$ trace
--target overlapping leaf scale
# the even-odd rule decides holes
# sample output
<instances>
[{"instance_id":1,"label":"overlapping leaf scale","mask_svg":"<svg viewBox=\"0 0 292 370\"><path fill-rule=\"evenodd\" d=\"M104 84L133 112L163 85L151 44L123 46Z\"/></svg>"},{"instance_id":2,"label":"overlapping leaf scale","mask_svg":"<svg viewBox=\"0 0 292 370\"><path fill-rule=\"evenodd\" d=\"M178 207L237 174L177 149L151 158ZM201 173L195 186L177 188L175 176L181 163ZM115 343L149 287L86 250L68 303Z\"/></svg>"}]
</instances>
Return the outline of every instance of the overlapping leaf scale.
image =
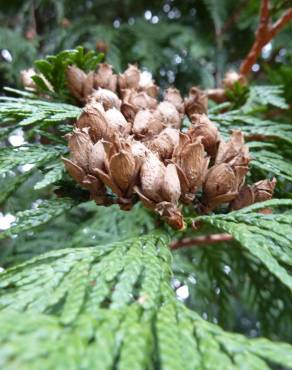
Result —
<instances>
[{"instance_id":1,"label":"overlapping leaf scale","mask_svg":"<svg viewBox=\"0 0 292 370\"><path fill-rule=\"evenodd\" d=\"M65 146L36 145L30 145L22 146L18 148L13 148L9 147L0 149L0 174L4 174L18 166L30 164L36 166L42 165L48 162L50 162L61 156L66 150Z\"/></svg>"},{"instance_id":2,"label":"overlapping leaf scale","mask_svg":"<svg viewBox=\"0 0 292 370\"><path fill-rule=\"evenodd\" d=\"M266 85L262 86L251 86L249 89L249 95L247 100L241 109L245 112L250 112L260 107L266 107L267 105L271 105L278 108L282 109L286 109L290 106L286 102L283 96L284 92L283 86L277 85Z\"/></svg>"},{"instance_id":3,"label":"overlapping leaf scale","mask_svg":"<svg viewBox=\"0 0 292 370\"><path fill-rule=\"evenodd\" d=\"M0 235L0 240L35 228L50 221L51 219L56 217L60 215L64 212L70 210L76 203L72 199L66 198L56 199L44 200L38 207L23 211L21 211L16 214L16 219L10 228L4 231Z\"/></svg>"},{"instance_id":4,"label":"overlapping leaf scale","mask_svg":"<svg viewBox=\"0 0 292 370\"><path fill-rule=\"evenodd\" d=\"M287 154L280 151L278 147L273 145L270 143L251 142L249 145L251 152L252 160L250 163L251 167L257 170L263 170L274 175L278 178L282 178L292 181L292 161L287 160Z\"/></svg>"},{"instance_id":5,"label":"overlapping leaf scale","mask_svg":"<svg viewBox=\"0 0 292 370\"><path fill-rule=\"evenodd\" d=\"M159 241L163 236L153 236L128 240L94 248L80 248L68 249L51 252L20 265L1 274L0 285L3 291L0 300L0 307L4 308L11 307L21 310L27 309L32 302L33 310L37 312L50 312L58 309L64 323L69 323L75 320L79 313L84 308L86 312L94 313L96 308L105 306L114 309L125 306L130 302L138 300L144 308L152 307L156 298L159 294L160 283L170 276L169 257L165 257L165 251L169 254L168 250L163 247L163 254L159 245ZM47 307L45 306L41 296L46 297Z\"/></svg>"},{"instance_id":6,"label":"overlapping leaf scale","mask_svg":"<svg viewBox=\"0 0 292 370\"><path fill-rule=\"evenodd\" d=\"M172 260L167 245L169 240L165 237L155 233L141 238L130 239L124 242L95 247L67 249L50 252L0 274L1 299L0 326L0 367L9 370L20 368L26 370L45 368L70 369L138 369L157 368L173 370L210 369L218 368L227 369L257 368L268 369L270 361L287 367L292 365L291 345L280 343L273 343L264 339L248 339L241 335L225 332L217 326L204 320L177 300L170 284L170 271ZM111 288L100 298L97 291L93 292L100 279ZM127 292L128 296L123 296L122 289ZM17 301L26 302L20 304L16 305ZM122 304L116 304L121 298Z\"/></svg>"},{"instance_id":7,"label":"overlapping leaf scale","mask_svg":"<svg viewBox=\"0 0 292 370\"><path fill-rule=\"evenodd\" d=\"M64 173L64 167L63 163L61 161L54 163L54 166L50 165L49 171L44 175L43 179L36 183L34 187L35 190L43 189L44 188L52 184L53 184L61 179Z\"/></svg>"},{"instance_id":8,"label":"overlapping leaf scale","mask_svg":"<svg viewBox=\"0 0 292 370\"><path fill-rule=\"evenodd\" d=\"M243 131L248 138L249 136L256 137L264 137L284 140L291 144L292 140L292 132L291 125L258 118L251 115L246 115L240 111L231 111L226 113L215 115L211 115L210 118L211 119L219 124L220 128L220 132L224 134L228 134L232 130L239 129Z\"/></svg>"},{"instance_id":9,"label":"overlapping leaf scale","mask_svg":"<svg viewBox=\"0 0 292 370\"><path fill-rule=\"evenodd\" d=\"M63 122L68 119L75 119L81 114L81 108L68 104L61 103L36 99L24 98L0 97L0 120L11 119L18 121L20 126L24 126L46 122L52 124Z\"/></svg>"}]
</instances>

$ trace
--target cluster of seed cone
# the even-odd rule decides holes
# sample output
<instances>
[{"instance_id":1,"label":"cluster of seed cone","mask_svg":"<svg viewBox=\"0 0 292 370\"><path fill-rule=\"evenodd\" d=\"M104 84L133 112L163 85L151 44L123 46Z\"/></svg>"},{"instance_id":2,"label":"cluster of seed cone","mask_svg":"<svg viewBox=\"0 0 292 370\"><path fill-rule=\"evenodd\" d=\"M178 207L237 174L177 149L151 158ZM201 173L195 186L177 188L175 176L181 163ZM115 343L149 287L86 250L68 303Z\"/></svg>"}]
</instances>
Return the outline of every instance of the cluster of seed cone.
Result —
<instances>
[{"instance_id":1,"label":"cluster of seed cone","mask_svg":"<svg viewBox=\"0 0 292 370\"><path fill-rule=\"evenodd\" d=\"M264 180L249 186L244 184L250 160L250 156L241 131L233 131L228 141L222 139L216 127L207 116L207 96L195 86L189 91L189 96L183 99L176 88L168 88L164 93L162 102L158 100L159 90L148 73L142 72L133 64L122 74L116 75L109 64L100 64L97 72L86 74L75 66L70 66L67 71L68 86L72 94L84 107L82 114L75 124L73 132L67 135L71 159L63 158L66 168L72 177L83 187L89 190L91 197L98 204L107 205L113 202L118 203L122 209L129 210L138 197L145 206L157 213L174 228L179 229L185 227L180 204L198 203L202 212L209 212L222 203L228 203L231 210L238 209L253 203L271 198L276 180ZM181 128L184 115L189 117L190 127L183 132ZM199 191L201 195L199 203L196 197ZM109 194L110 188L115 197Z\"/></svg>"}]
</instances>

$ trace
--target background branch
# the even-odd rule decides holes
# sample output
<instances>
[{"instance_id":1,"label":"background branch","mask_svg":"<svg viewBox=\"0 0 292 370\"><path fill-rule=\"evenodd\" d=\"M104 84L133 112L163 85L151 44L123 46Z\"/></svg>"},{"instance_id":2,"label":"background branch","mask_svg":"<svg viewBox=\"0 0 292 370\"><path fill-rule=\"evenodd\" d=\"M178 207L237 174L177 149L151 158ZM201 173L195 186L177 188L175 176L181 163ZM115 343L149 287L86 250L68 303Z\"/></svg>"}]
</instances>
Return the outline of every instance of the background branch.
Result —
<instances>
[{"instance_id":1,"label":"background branch","mask_svg":"<svg viewBox=\"0 0 292 370\"><path fill-rule=\"evenodd\" d=\"M199 236L195 238L187 238L173 242L170 245L170 249L174 250L186 247L197 246L211 244L228 241L232 240L233 238L230 234L226 233L218 233L220 234L215 234Z\"/></svg>"},{"instance_id":2,"label":"background branch","mask_svg":"<svg viewBox=\"0 0 292 370\"><path fill-rule=\"evenodd\" d=\"M263 47L273 39L276 35L292 18L292 8L290 8L284 12L280 18L272 25L270 25L270 8L268 0L262 0L261 5L259 25L256 33L256 37L254 42L249 52L246 57L241 64L240 69L240 74L245 75L249 73L251 69L253 64L255 63L259 56Z\"/></svg>"}]
</instances>

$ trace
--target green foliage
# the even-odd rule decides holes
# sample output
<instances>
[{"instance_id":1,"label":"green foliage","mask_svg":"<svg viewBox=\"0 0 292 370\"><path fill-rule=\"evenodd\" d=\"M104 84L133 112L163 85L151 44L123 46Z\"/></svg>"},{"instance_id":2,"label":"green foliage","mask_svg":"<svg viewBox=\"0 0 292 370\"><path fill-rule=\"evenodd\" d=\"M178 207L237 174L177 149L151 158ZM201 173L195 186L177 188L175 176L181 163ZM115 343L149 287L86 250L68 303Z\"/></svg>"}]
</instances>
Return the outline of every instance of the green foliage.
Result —
<instances>
[{"instance_id":1,"label":"green foliage","mask_svg":"<svg viewBox=\"0 0 292 370\"><path fill-rule=\"evenodd\" d=\"M262 170L268 173L272 173L274 175L279 179L285 179L291 182L292 178L292 163L286 160L287 158L291 158L291 154L282 147L276 145L272 143L254 142L250 142L249 146L252 152L252 160L251 165L254 170Z\"/></svg>"},{"instance_id":2,"label":"green foliage","mask_svg":"<svg viewBox=\"0 0 292 370\"><path fill-rule=\"evenodd\" d=\"M9 147L0 149L0 158L1 162L0 169L0 174L3 174L15 168L15 167L27 164L36 165L40 165L51 161L59 157L66 149L65 147L59 146L29 145L25 145L18 148L13 148Z\"/></svg>"},{"instance_id":3,"label":"green foliage","mask_svg":"<svg viewBox=\"0 0 292 370\"><path fill-rule=\"evenodd\" d=\"M53 218L70 209L75 203L70 199L63 198L60 200L56 200L44 201L39 205L33 209L20 212L17 213L15 222L9 229L4 232L0 233L0 240L6 237L14 235L32 229L50 221Z\"/></svg>"},{"instance_id":4,"label":"green foliage","mask_svg":"<svg viewBox=\"0 0 292 370\"><path fill-rule=\"evenodd\" d=\"M94 70L97 65L103 58L103 54L97 54L92 50L88 52L84 51L83 47L77 47L76 49L63 51L56 55L52 56L47 56L46 59L38 60L35 63L36 68L41 74L41 76L36 76L32 77L37 86L40 91L50 95L63 101L70 99L70 95L68 93L66 83L66 75L65 73L68 65L75 65L87 72L87 71ZM51 90L53 87L53 93ZM46 83L47 80L49 84Z\"/></svg>"},{"instance_id":5,"label":"green foliage","mask_svg":"<svg viewBox=\"0 0 292 370\"><path fill-rule=\"evenodd\" d=\"M272 200L253 205L224 215L202 216L197 218L196 221L206 222L219 229L227 232L254 256L264 264L271 274L275 275L279 280L291 290L292 288L292 277L290 273L290 267L292 264L292 252L291 248L292 234L291 229L292 215L291 211L292 205L292 201L284 199L274 199ZM264 214L255 212L261 209L270 208L271 206L274 212L270 214ZM279 210L282 205L289 209L284 213Z\"/></svg>"},{"instance_id":6,"label":"green foliage","mask_svg":"<svg viewBox=\"0 0 292 370\"><path fill-rule=\"evenodd\" d=\"M260 369L269 368L268 363L277 363L287 367L292 365L291 348L288 344L271 342L265 339L248 339L240 335L225 332L216 326L205 321L177 301L169 285L171 256L167 248L167 238L154 234L140 238L93 248L85 248L65 249L46 254L5 272L0 276L0 285L5 291L0 300L2 310L0 317L4 325L0 335L2 367L10 369L20 366L24 369L55 366L56 362L71 367L110 369L114 366L123 369L143 369L151 366L152 358L161 368L174 369L192 369L195 365L213 369L214 362L222 369L240 369L244 362L248 368ZM15 311L7 310L10 305Z\"/></svg>"},{"instance_id":7,"label":"green foliage","mask_svg":"<svg viewBox=\"0 0 292 370\"><path fill-rule=\"evenodd\" d=\"M0 40L1 50L4 46L9 53L12 60L5 60L0 59L0 63L1 81L3 77L4 79L10 81L15 81L19 79L19 75L20 71L31 66L37 55L36 47L38 46L38 42L31 42L25 39L20 31L21 30L12 30L5 27L0 27Z\"/></svg>"},{"instance_id":8,"label":"green foliage","mask_svg":"<svg viewBox=\"0 0 292 370\"><path fill-rule=\"evenodd\" d=\"M64 172L64 166L62 162L59 161L52 164L49 164L46 168L46 172L42 180L39 181L35 184L34 189L37 190L42 189L48 186L57 182L62 179Z\"/></svg>"},{"instance_id":9,"label":"green foliage","mask_svg":"<svg viewBox=\"0 0 292 370\"><path fill-rule=\"evenodd\" d=\"M243 112L250 112L261 107L265 107L266 110L270 105L278 108L285 109L289 107L284 98L283 97L283 87L279 85L265 86L252 86L249 91L249 95L247 100L241 108Z\"/></svg>"},{"instance_id":10,"label":"green foliage","mask_svg":"<svg viewBox=\"0 0 292 370\"><path fill-rule=\"evenodd\" d=\"M19 121L19 126L37 125L53 125L60 122L63 122L68 119L74 119L78 117L81 112L81 109L75 106L67 104L50 101L34 99L5 97L0 97L0 118L10 120L10 121L15 120Z\"/></svg>"}]
</instances>

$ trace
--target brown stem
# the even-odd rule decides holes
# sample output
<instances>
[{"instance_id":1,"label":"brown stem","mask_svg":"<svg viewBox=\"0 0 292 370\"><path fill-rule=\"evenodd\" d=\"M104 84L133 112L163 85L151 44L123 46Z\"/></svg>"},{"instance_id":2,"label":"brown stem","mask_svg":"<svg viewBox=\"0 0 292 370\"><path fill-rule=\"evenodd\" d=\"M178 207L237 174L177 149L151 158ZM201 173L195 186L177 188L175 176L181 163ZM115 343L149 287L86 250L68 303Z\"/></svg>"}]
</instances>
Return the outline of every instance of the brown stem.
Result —
<instances>
[{"instance_id":1,"label":"brown stem","mask_svg":"<svg viewBox=\"0 0 292 370\"><path fill-rule=\"evenodd\" d=\"M220 242L229 241L233 239L232 235L226 233L223 233L219 234L214 234L203 236L199 236L195 238L186 238L181 240L175 241L170 244L170 249L174 250L186 247L197 246L201 245L212 244Z\"/></svg>"},{"instance_id":2,"label":"brown stem","mask_svg":"<svg viewBox=\"0 0 292 370\"><path fill-rule=\"evenodd\" d=\"M247 75L258 58L260 54L263 47L273 39L276 35L292 18L292 8L286 10L278 20L272 25L270 25L270 15L269 6L270 8L269 0L261 0L260 19L258 28L256 32L256 37L254 42L249 52L246 57L243 61L240 66L240 73L243 75Z\"/></svg>"},{"instance_id":3,"label":"brown stem","mask_svg":"<svg viewBox=\"0 0 292 370\"><path fill-rule=\"evenodd\" d=\"M271 28L270 33L270 39L274 38L279 32L288 22L292 20L292 8L290 8L286 10L282 15L274 24Z\"/></svg>"}]
</instances>

